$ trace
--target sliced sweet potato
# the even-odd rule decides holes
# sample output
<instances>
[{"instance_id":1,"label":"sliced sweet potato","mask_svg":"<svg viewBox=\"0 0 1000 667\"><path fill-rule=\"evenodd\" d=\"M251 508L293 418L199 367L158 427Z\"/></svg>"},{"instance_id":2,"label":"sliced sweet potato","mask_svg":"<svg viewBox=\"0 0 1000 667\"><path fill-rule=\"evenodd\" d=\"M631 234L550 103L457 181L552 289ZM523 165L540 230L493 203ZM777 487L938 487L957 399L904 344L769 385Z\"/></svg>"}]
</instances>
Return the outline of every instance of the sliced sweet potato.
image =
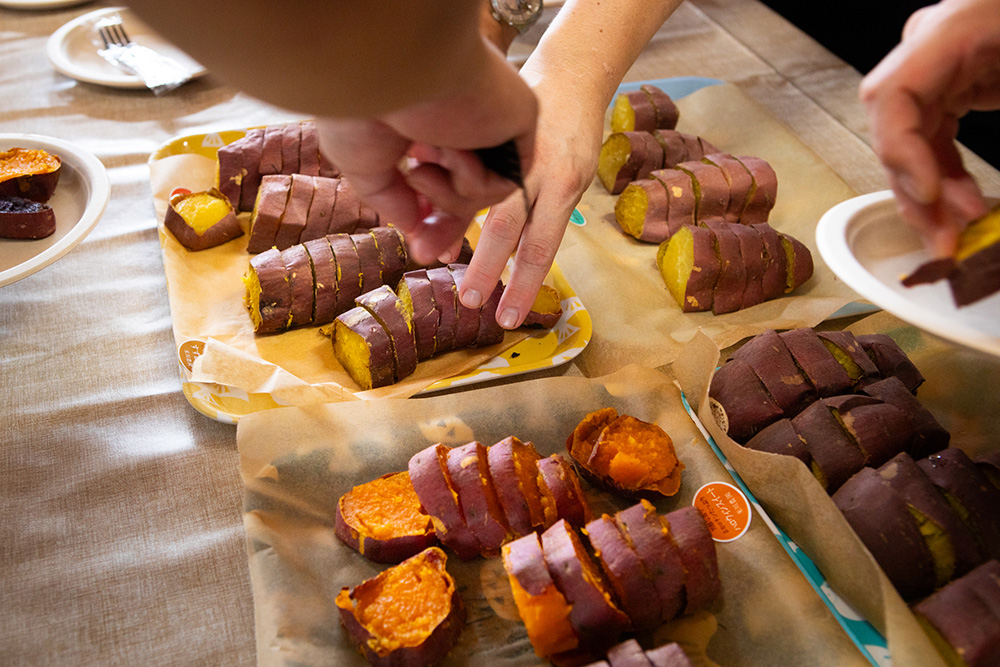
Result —
<instances>
[{"instance_id":1,"label":"sliced sweet potato","mask_svg":"<svg viewBox=\"0 0 1000 667\"><path fill-rule=\"evenodd\" d=\"M709 394L711 410L718 424L734 440L740 443L744 443L769 424L785 415L780 406L776 403L750 365L739 359L732 358L714 372L710 383Z\"/></svg>"},{"instance_id":2,"label":"sliced sweet potato","mask_svg":"<svg viewBox=\"0 0 1000 667\"><path fill-rule=\"evenodd\" d=\"M767 161L755 156L735 156L737 160L745 166L753 179L753 185L741 218L741 224L754 224L766 222L775 203L778 185L777 177L773 169Z\"/></svg>"},{"instance_id":3,"label":"sliced sweet potato","mask_svg":"<svg viewBox=\"0 0 1000 667\"><path fill-rule=\"evenodd\" d=\"M791 292L808 281L813 276L814 266L811 252L801 241L789 235L778 232L786 257L786 283L785 292Z\"/></svg>"},{"instance_id":4,"label":"sliced sweet potato","mask_svg":"<svg viewBox=\"0 0 1000 667\"><path fill-rule=\"evenodd\" d=\"M664 516L658 515L662 524L672 537L676 545L685 569L685 614L709 608L721 597L721 583L714 540L701 513L694 506L687 506L668 513Z\"/></svg>"},{"instance_id":5,"label":"sliced sweet potato","mask_svg":"<svg viewBox=\"0 0 1000 667\"><path fill-rule=\"evenodd\" d=\"M282 167L282 154L283 128L279 125L269 125L264 128L262 148L259 169L261 176L283 174Z\"/></svg>"},{"instance_id":6,"label":"sliced sweet potato","mask_svg":"<svg viewBox=\"0 0 1000 667\"><path fill-rule=\"evenodd\" d=\"M0 198L18 197L42 203L48 202L57 186L61 175L61 158L42 149L30 149L14 147L0 153Z\"/></svg>"},{"instance_id":7,"label":"sliced sweet potato","mask_svg":"<svg viewBox=\"0 0 1000 667\"><path fill-rule=\"evenodd\" d=\"M742 298L742 308L749 308L764 301L763 280L766 269L765 247L759 232L752 226L727 223L739 242L741 259L746 272L746 276Z\"/></svg>"},{"instance_id":8,"label":"sliced sweet potato","mask_svg":"<svg viewBox=\"0 0 1000 667\"><path fill-rule=\"evenodd\" d=\"M909 510L916 518L933 559L936 585L941 587L955 576L961 576L985 560L978 544L969 527L964 523L955 510L939 492L924 472L909 455L903 452L878 468L879 473L907 504Z\"/></svg>"},{"instance_id":9,"label":"sliced sweet potato","mask_svg":"<svg viewBox=\"0 0 1000 667\"><path fill-rule=\"evenodd\" d=\"M793 416L817 398L815 390L802 373L781 337L775 330L771 329L753 337L733 353L732 357L747 363L764 385L770 395L782 410L785 416Z\"/></svg>"},{"instance_id":10,"label":"sliced sweet potato","mask_svg":"<svg viewBox=\"0 0 1000 667\"><path fill-rule=\"evenodd\" d=\"M640 241L651 243L660 243L669 238L674 231L669 224L668 208L669 204L667 192L662 182L656 179L645 179L632 182L625 186L615 203L615 219L622 231Z\"/></svg>"},{"instance_id":11,"label":"sliced sweet potato","mask_svg":"<svg viewBox=\"0 0 1000 667\"><path fill-rule=\"evenodd\" d=\"M620 415L602 428L587 459L574 460L579 468L597 485L619 495L630 498L672 496L680 489L681 475L684 465L678 460L671 438L658 425L640 420L630 415Z\"/></svg>"},{"instance_id":12,"label":"sliced sweet potato","mask_svg":"<svg viewBox=\"0 0 1000 667\"><path fill-rule=\"evenodd\" d=\"M523 327L551 329L558 323L563 314L561 295L555 287L543 284L539 290L528 314L522 324Z\"/></svg>"},{"instance_id":13,"label":"sliced sweet potato","mask_svg":"<svg viewBox=\"0 0 1000 667\"><path fill-rule=\"evenodd\" d=\"M329 226L327 230L327 234L344 233L352 233L356 231L359 223L361 212L361 201L351 183L342 177L338 182L336 199L331 214Z\"/></svg>"},{"instance_id":14,"label":"sliced sweet potato","mask_svg":"<svg viewBox=\"0 0 1000 667\"><path fill-rule=\"evenodd\" d=\"M865 466L866 458L865 454L844 430L840 423L824 402L816 401L791 419L792 426L799 435L812 460L811 470L823 488L829 493L833 493L848 479Z\"/></svg>"},{"instance_id":15,"label":"sliced sweet potato","mask_svg":"<svg viewBox=\"0 0 1000 667\"><path fill-rule=\"evenodd\" d=\"M480 553L479 545L475 536L466 526L457 497L457 493L451 482L448 471L448 457L450 449L443 444L437 443L418 452L409 459L408 470L413 488L419 499L423 510L431 517L438 539L464 560L476 558Z\"/></svg>"},{"instance_id":16,"label":"sliced sweet potato","mask_svg":"<svg viewBox=\"0 0 1000 667\"><path fill-rule=\"evenodd\" d=\"M503 546L501 552L503 564L511 585L514 601L524 625L529 639L537 655L544 659L576 649L580 642L576 631L570 621L571 608L564 595L557 587L546 565L539 536L532 532Z\"/></svg>"},{"instance_id":17,"label":"sliced sweet potato","mask_svg":"<svg viewBox=\"0 0 1000 667\"><path fill-rule=\"evenodd\" d=\"M351 589L344 586L336 598L340 619L350 638L369 662L374 665L437 665L456 643L465 623L466 613L464 604L453 579L446 569L447 556L439 547L430 547Z\"/></svg>"},{"instance_id":18,"label":"sliced sweet potato","mask_svg":"<svg viewBox=\"0 0 1000 667\"><path fill-rule=\"evenodd\" d=\"M194 252L214 247L240 236L244 233L229 199L218 189L213 188L206 191L187 193L177 193L170 198L163 224L183 246Z\"/></svg>"},{"instance_id":19,"label":"sliced sweet potato","mask_svg":"<svg viewBox=\"0 0 1000 667\"><path fill-rule=\"evenodd\" d=\"M695 217L696 202L693 185L690 174L678 169L673 168L657 170L651 173L650 177L660 181L666 189L669 201L667 211L668 228L675 233L683 226L695 224Z\"/></svg>"},{"instance_id":20,"label":"sliced sweet potato","mask_svg":"<svg viewBox=\"0 0 1000 667\"><path fill-rule=\"evenodd\" d=\"M243 278L246 289L244 303L249 312L255 333L270 333L284 330L288 325L291 306L291 290L284 262L279 250L271 248L251 258L248 269Z\"/></svg>"},{"instance_id":21,"label":"sliced sweet potato","mask_svg":"<svg viewBox=\"0 0 1000 667\"><path fill-rule=\"evenodd\" d=\"M299 243L281 251L282 260L285 264L287 277L291 294L291 303L287 328L297 327L311 323L315 300L314 279L309 255L304 246Z\"/></svg>"},{"instance_id":22,"label":"sliced sweet potato","mask_svg":"<svg viewBox=\"0 0 1000 667\"><path fill-rule=\"evenodd\" d=\"M1000 664L1000 614L996 611L1000 597L1000 564L996 560L985 563L966 575L950 583L913 606L914 613L948 664L966 667L985 667Z\"/></svg>"},{"instance_id":23,"label":"sliced sweet potato","mask_svg":"<svg viewBox=\"0 0 1000 667\"><path fill-rule=\"evenodd\" d=\"M577 476L571 464L558 454L554 454L548 457L538 459L536 463L538 486L542 496L543 511L547 519L546 523L550 525L560 518L575 526L582 526L592 519L592 513Z\"/></svg>"},{"instance_id":24,"label":"sliced sweet potato","mask_svg":"<svg viewBox=\"0 0 1000 667\"><path fill-rule=\"evenodd\" d=\"M618 418L618 411L612 407L605 407L589 413L576 425L566 441L566 449L573 461L587 461L590 457L598 439L604 428Z\"/></svg>"},{"instance_id":25,"label":"sliced sweet potato","mask_svg":"<svg viewBox=\"0 0 1000 667\"><path fill-rule=\"evenodd\" d=\"M406 307L392 289L385 284L373 290L365 293L355 300L356 304L369 311L388 333L394 361L394 377L397 382L411 375L417 367L417 356L413 325Z\"/></svg>"},{"instance_id":26,"label":"sliced sweet potato","mask_svg":"<svg viewBox=\"0 0 1000 667\"><path fill-rule=\"evenodd\" d=\"M603 650L614 644L630 626L629 618L617 606L598 566L589 554L576 530L563 518L541 533L542 552L551 577L570 605L570 621L583 646L595 650Z\"/></svg>"},{"instance_id":27,"label":"sliced sweet potato","mask_svg":"<svg viewBox=\"0 0 1000 667\"><path fill-rule=\"evenodd\" d=\"M497 321L497 312L504 289L502 281L498 280L497 284L480 309L479 318L479 329L475 343L475 347L484 347L500 343L504 340L506 333Z\"/></svg>"},{"instance_id":28,"label":"sliced sweet potato","mask_svg":"<svg viewBox=\"0 0 1000 667\"><path fill-rule=\"evenodd\" d=\"M394 380L394 365L389 335L378 321L365 309L359 306L342 313L334 320L333 333L333 350L338 361L362 390L366 390L391 385Z\"/></svg>"},{"instance_id":29,"label":"sliced sweet potato","mask_svg":"<svg viewBox=\"0 0 1000 667\"><path fill-rule=\"evenodd\" d=\"M631 182L639 178L645 178L652 170L661 168L663 159L661 146L649 132L635 131L613 132L603 143L599 154L597 175L602 184L610 194L619 194ZM658 156L658 164L654 165Z\"/></svg>"},{"instance_id":30,"label":"sliced sweet potato","mask_svg":"<svg viewBox=\"0 0 1000 667\"><path fill-rule=\"evenodd\" d=\"M299 144L299 173L311 176L320 176L320 169L319 146L317 127L315 121L301 121L300 126L301 140Z\"/></svg>"},{"instance_id":31,"label":"sliced sweet potato","mask_svg":"<svg viewBox=\"0 0 1000 667\"><path fill-rule=\"evenodd\" d=\"M437 543L430 517L422 510L419 499L413 489L408 472L394 472L382 476L374 480L354 487L340 497L335 518L335 534L346 544L370 560L382 563L397 563L410 557Z\"/></svg>"},{"instance_id":32,"label":"sliced sweet potato","mask_svg":"<svg viewBox=\"0 0 1000 667\"><path fill-rule=\"evenodd\" d=\"M250 128L242 139L238 140L240 148L242 168L245 173L242 180L238 207L240 211L252 211L257 198L262 178L260 171L264 132L264 128Z\"/></svg>"},{"instance_id":33,"label":"sliced sweet potato","mask_svg":"<svg viewBox=\"0 0 1000 667\"><path fill-rule=\"evenodd\" d=\"M369 233L359 233L349 235L357 250L360 269L360 288L362 294L372 290L383 284L380 259L375 239Z\"/></svg>"},{"instance_id":34,"label":"sliced sweet potato","mask_svg":"<svg viewBox=\"0 0 1000 667\"><path fill-rule=\"evenodd\" d=\"M691 176L695 197L695 221L701 221L716 218L723 218L726 213L730 198L730 187L720 168L714 164L698 160L679 163L675 168L686 172Z\"/></svg>"},{"instance_id":35,"label":"sliced sweet potato","mask_svg":"<svg viewBox=\"0 0 1000 667\"><path fill-rule=\"evenodd\" d=\"M919 459L948 447L951 435L941 425L934 416L909 390L897 376L891 376L882 380L865 385L861 390L865 393L897 408L909 420L909 429L912 433L907 450L914 458Z\"/></svg>"},{"instance_id":36,"label":"sliced sweet potato","mask_svg":"<svg viewBox=\"0 0 1000 667\"><path fill-rule=\"evenodd\" d=\"M274 246L275 238L291 187L291 175L269 174L262 178L252 210L249 226L248 252L253 253L262 252Z\"/></svg>"},{"instance_id":37,"label":"sliced sweet potato","mask_svg":"<svg viewBox=\"0 0 1000 667\"><path fill-rule=\"evenodd\" d=\"M490 475L486 447L481 443L475 441L451 449L448 454L448 475L456 494L465 525L476 537L481 553L486 556L497 555L501 546L506 542L510 532Z\"/></svg>"},{"instance_id":38,"label":"sliced sweet potato","mask_svg":"<svg viewBox=\"0 0 1000 667\"><path fill-rule=\"evenodd\" d=\"M682 162L699 158L689 154L689 150L688 146L692 143L690 140L685 140L685 135L677 130L671 129L658 129L653 132L653 135L664 149L664 169L672 168Z\"/></svg>"},{"instance_id":39,"label":"sliced sweet potato","mask_svg":"<svg viewBox=\"0 0 1000 667\"><path fill-rule=\"evenodd\" d=\"M661 89L656 86L649 84L644 84L640 86L640 90L646 94L652 103L655 111L656 125L656 129L672 129L676 127L680 114L676 105L670 96Z\"/></svg>"},{"instance_id":40,"label":"sliced sweet potato","mask_svg":"<svg viewBox=\"0 0 1000 667\"><path fill-rule=\"evenodd\" d=\"M0 199L0 238L17 239L41 239L52 235L56 229L56 219L54 211L48 204L14 196Z\"/></svg>"},{"instance_id":41,"label":"sliced sweet potato","mask_svg":"<svg viewBox=\"0 0 1000 667\"><path fill-rule=\"evenodd\" d=\"M458 292L464 279L468 266L464 264L448 264L447 268L452 276L456 292L456 306L455 341L454 345L457 349L474 345L478 336L479 326L480 308L470 308L464 305L457 297Z\"/></svg>"},{"instance_id":42,"label":"sliced sweet potato","mask_svg":"<svg viewBox=\"0 0 1000 667\"><path fill-rule=\"evenodd\" d=\"M720 262L715 253L715 244L714 235L711 230L702 227L684 226L658 247L657 264L661 275L670 293L684 312L708 311L712 309L714 289L720 273Z\"/></svg>"},{"instance_id":43,"label":"sliced sweet potato","mask_svg":"<svg viewBox=\"0 0 1000 667\"><path fill-rule=\"evenodd\" d=\"M340 180L316 176L311 177L314 187L313 197L306 215L305 225L301 231L299 239L302 242L325 237L328 232L333 209L335 205L337 190Z\"/></svg>"},{"instance_id":44,"label":"sliced sweet potato","mask_svg":"<svg viewBox=\"0 0 1000 667\"><path fill-rule=\"evenodd\" d=\"M685 607L685 568L678 549L670 532L660 520L655 507L645 499L616 513L614 519L631 547L635 550L647 573L651 577L661 613L661 621L666 622L680 614Z\"/></svg>"},{"instance_id":45,"label":"sliced sweet potato","mask_svg":"<svg viewBox=\"0 0 1000 667\"><path fill-rule=\"evenodd\" d=\"M282 159L282 172L288 174L301 174L299 167L299 156L301 140L301 124L297 123L288 123L280 126L282 133L281 149Z\"/></svg>"},{"instance_id":46,"label":"sliced sweet potato","mask_svg":"<svg viewBox=\"0 0 1000 667\"><path fill-rule=\"evenodd\" d=\"M789 418L783 418L769 425L760 431L743 445L749 449L777 454L792 456L800 460L811 469L812 458Z\"/></svg>"},{"instance_id":47,"label":"sliced sweet potato","mask_svg":"<svg viewBox=\"0 0 1000 667\"><path fill-rule=\"evenodd\" d=\"M274 246L282 250L299 243L302 233L306 226L309 209L312 202L315 189L314 178L299 174L292 174L288 197L274 240Z\"/></svg>"},{"instance_id":48,"label":"sliced sweet potato","mask_svg":"<svg viewBox=\"0 0 1000 667\"><path fill-rule=\"evenodd\" d=\"M313 322L317 324L326 324L333 321L337 314L337 264L327 238L322 237L307 241L302 244L309 256L313 267L314 285L314 299Z\"/></svg>"},{"instance_id":49,"label":"sliced sweet potato","mask_svg":"<svg viewBox=\"0 0 1000 667\"><path fill-rule=\"evenodd\" d=\"M435 349L435 337L440 323L440 314L435 306L430 282L425 269L418 269L406 273L397 285L396 292L411 313L414 329L418 360L422 360L433 356Z\"/></svg>"},{"instance_id":50,"label":"sliced sweet potato","mask_svg":"<svg viewBox=\"0 0 1000 667\"><path fill-rule=\"evenodd\" d=\"M716 165L721 171L729 187L728 203L723 216L728 222L740 223L753 183L753 180L748 170L730 154L718 153L710 153L703 156L702 161Z\"/></svg>"},{"instance_id":51,"label":"sliced sweet potato","mask_svg":"<svg viewBox=\"0 0 1000 667\"><path fill-rule=\"evenodd\" d=\"M823 343L838 362L842 365L854 384L864 384L870 381L881 379L881 374L874 363L850 331L822 331L817 333Z\"/></svg>"},{"instance_id":52,"label":"sliced sweet potato","mask_svg":"<svg viewBox=\"0 0 1000 667\"><path fill-rule=\"evenodd\" d=\"M538 528L547 527L544 512L541 492L538 485L537 462L541 457L531 442L523 442L512 435L487 448L487 457L490 474L494 482L494 488L510 529L517 535L525 535Z\"/></svg>"},{"instance_id":53,"label":"sliced sweet potato","mask_svg":"<svg viewBox=\"0 0 1000 667\"><path fill-rule=\"evenodd\" d=\"M613 518L605 514L585 524L585 531L595 556L623 609L629 618L636 632L646 632L660 626L662 613L658 596L649 594L654 580Z\"/></svg>"},{"instance_id":54,"label":"sliced sweet potato","mask_svg":"<svg viewBox=\"0 0 1000 667\"><path fill-rule=\"evenodd\" d=\"M337 296L337 309L340 313L354 306L355 299L362 294L361 283L361 266L356 246L349 234L334 234L327 237L338 267L337 280L338 289Z\"/></svg>"},{"instance_id":55,"label":"sliced sweet potato","mask_svg":"<svg viewBox=\"0 0 1000 667\"><path fill-rule=\"evenodd\" d=\"M455 349L458 306L456 287L450 271L444 266L427 270L427 276L429 280L436 308L439 315L439 324L435 336L435 355Z\"/></svg>"},{"instance_id":56,"label":"sliced sweet potato","mask_svg":"<svg viewBox=\"0 0 1000 667\"><path fill-rule=\"evenodd\" d=\"M657 112L651 97L642 90L624 92L617 94L613 103L610 125L611 131L615 133L634 131L640 131L651 132L657 128Z\"/></svg>"},{"instance_id":57,"label":"sliced sweet potato","mask_svg":"<svg viewBox=\"0 0 1000 667\"><path fill-rule=\"evenodd\" d=\"M927 594L934 589L934 566L930 551L922 535L916 518L909 510L906 503L873 468L865 467L858 471L832 495L832 499L854 531L904 599L911 600Z\"/></svg>"},{"instance_id":58,"label":"sliced sweet potato","mask_svg":"<svg viewBox=\"0 0 1000 667\"><path fill-rule=\"evenodd\" d=\"M788 259L779 233L766 223L749 225L760 234L764 246L765 258L765 268L762 280L762 290L765 301L783 296L786 290L788 270L787 263Z\"/></svg>"},{"instance_id":59,"label":"sliced sweet potato","mask_svg":"<svg viewBox=\"0 0 1000 667\"><path fill-rule=\"evenodd\" d=\"M969 526L981 548L984 558L998 558L1000 554L1000 522L997 518L997 509L1000 505L1000 491L994 487L984 473L968 456L964 451L953 446L919 460L917 464L963 520Z\"/></svg>"},{"instance_id":60,"label":"sliced sweet potato","mask_svg":"<svg viewBox=\"0 0 1000 667\"><path fill-rule=\"evenodd\" d=\"M217 154L218 163L216 174L216 187L230 203L234 210L239 210L242 182L246 174L242 161L242 153L241 144L239 140L218 148Z\"/></svg>"},{"instance_id":61,"label":"sliced sweet potato","mask_svg":"<svg viewBox=\"0 0 1000 667\"><path fill-rule=\"evenodd\" d=\"M837 361L820 339L815 330L807 326L782 332L779 334L799 368L816 390L817 394L824 397L849 392L852 383L847 371Z\"/></svg>"},{"instance_id":62,"label":"sliced sweet potato","mask_svg":"<svg viewBox=\"0 0 1000 667\"><path fill-rule=\"evenodd\" d=\"M892 405L866 395L847 394L840 396L821 399L865 456L865 465L875 467L880 466L907 449L913 434L911 420L901 411Z\"/></svg>"},{"instance_id":63,"label":"sliced sweet potato","mask_svg":"<svg viewBox=\"0 0 1000 667\"><path fill-rule=\"evenodd\" d=\"M907 388L910 392L915 394L919 386L924 382L924 378L905 352L893 338L886 334L876 333L855 336L857 341L872 360L882 378L897 377Z\"/></svg>"},{"instance_id":64,"label":"sliced sweet potato","mask_svg":"<svg viewBox=\"0 0 1000 667\"><path fill-rule=\"evenodd\" d=\"M383 283L394 287L403 276L408 260L407 250L401 233L394 227L387 226L385 227L374 227L368 232L375 240L378 253L382 279Z\"/></svg>"},{"instance_id":65,"label":"sliced sweet potato","mask_svg":"<svg viewBox=\"0 0 1000 667\"><path fill-rule=\"evenodd\" d=\"M651 663L646 657L645 652L636 639L630 638L616 644L607 650L606 657L610 667L651 667Z\"/></svg>"},{"instance_id":66,"label":"sliced sweet potato","mask_svg":"<svg viewBox=\"0 0 1000 667\"><path fill-rule=\"evenodd\" d=\"M739 240L733 230L735 225L724 222L720 217L704 221L705 226L712 231L715 239L715 253L719 260L720 268L719 276L713 292L712 313L718 315L738 311L743 307L743 295L745 290L747 273L742 259Z\"/></svg>"}]
</instances>

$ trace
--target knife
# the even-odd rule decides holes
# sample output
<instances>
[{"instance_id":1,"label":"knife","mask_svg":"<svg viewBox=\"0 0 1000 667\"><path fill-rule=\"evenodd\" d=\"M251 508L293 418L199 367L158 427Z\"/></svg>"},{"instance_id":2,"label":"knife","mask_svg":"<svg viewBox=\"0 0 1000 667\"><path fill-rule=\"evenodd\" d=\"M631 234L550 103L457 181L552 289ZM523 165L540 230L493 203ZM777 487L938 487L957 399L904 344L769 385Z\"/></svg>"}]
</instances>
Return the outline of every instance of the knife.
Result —
<instances>
[{"instance_id":1,"label":"knife","mask_svg":"<svg viewBox=\"0 0 1000 667\"><path fill-rule=\"evenodd\" d=\"M521 189L526 213L530 212L531 206L525 186L520 158L515 142L511 139L499 145L491 147L477 149L473 150L486 168L514 183Z\"/></svg>"}]
</instances>

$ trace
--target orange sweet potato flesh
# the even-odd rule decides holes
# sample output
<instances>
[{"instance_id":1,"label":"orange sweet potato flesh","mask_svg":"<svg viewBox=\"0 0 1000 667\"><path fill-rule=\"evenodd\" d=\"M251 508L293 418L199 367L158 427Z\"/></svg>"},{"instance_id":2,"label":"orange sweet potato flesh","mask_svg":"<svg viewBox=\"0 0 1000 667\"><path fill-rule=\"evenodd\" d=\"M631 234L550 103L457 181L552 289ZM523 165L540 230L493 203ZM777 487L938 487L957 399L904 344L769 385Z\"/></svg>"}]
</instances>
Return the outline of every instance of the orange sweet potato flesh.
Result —
<instances>
[{"instance_id":1,"label":"orange sweet potato flesh","mask_svg":"<svg viewBox=\"0 0 1000 667\"><path fill-rule=\"evenodd\" d=\"M49 200L58 183L61 169L61 159L40 149L12 148L6 151L0 151L0 197L18 197L43 203Z\"/></svg>"},{"instance_id":2,"label":"orange sweet potato flesh","mask_svg":"<svg viewBox=\"0 0 1000 667\"><path fill-rule=\"evenodd\" d=\"M612 407L600 409L589 414L576 426L566 443L568 453L574 461L585 462L589 459L597 439L604 428L618 417L617 411Z\"/></svg>"}]
</instances>

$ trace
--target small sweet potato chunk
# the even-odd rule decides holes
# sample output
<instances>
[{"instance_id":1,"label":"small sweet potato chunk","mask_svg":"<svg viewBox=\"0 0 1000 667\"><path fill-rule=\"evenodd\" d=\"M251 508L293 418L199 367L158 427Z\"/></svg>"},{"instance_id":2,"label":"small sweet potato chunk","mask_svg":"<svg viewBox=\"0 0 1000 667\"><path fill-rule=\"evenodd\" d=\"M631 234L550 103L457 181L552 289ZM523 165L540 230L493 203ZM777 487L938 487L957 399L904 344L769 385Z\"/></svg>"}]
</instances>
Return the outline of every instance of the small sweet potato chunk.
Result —
<instances>
[{"instance_id":1,"label":"small sweet potato chunk","mask_svg":"<svg viewBox=\"0 0 1000 667\"><path fill-rule=\"evenodd\" d=\"M655 179L645 179L631 182L622 191L615 204L615 218L622 231L640 241L651 243L663 243L673 232L668 221L668 212L669 202L667 192L662 182Z\"/></svg>"},{"instance_id":2,"label":"small sweet potato chunk","mask_svg":"<svg viewBox=\"0 0 1000 667\"><path fill-rule=\"evenodd\" d=\"M42 203L48 202L57 186L61 172L61 159L57 156L40 149L15 148L0 152L0 198L17 197Z\"/></svg>"},{"instance_id":3,"label":"small sweet potato chunk","mask_svg":"<svg viewBox=\"0 0 1000 667\"><path fill-rule=\"evenodd\" d=\"M657 264L669 292L684 312L708 311L713 308L714 289L720 273L720 263L714 249L714 235L711 230L701 227L683 226L658 248Z\"/></svg>"},{"instance_id":4,"label":"small sweet potato chunk","mask_svg":"<svg viewBox=\"0 0 1000 667\"><path fill-rule=\"evenodd\" d=\"M230 202L219 190L213 188L206 191L190 193L178 193L171 197L164 219L164 225L185 248L195 251L211 248L243 235L243 231L236 217L235 212Z\"/></svg>"},{"instance_id":5,"label":"small sweet potato chunk","mask_svg":"<svg viewBox=\"0 0 1000 667\"><path fill-rule=\"evenodd\" d=\"M632 181L645 178L651 171L662 168L663 158L663 148L650 132L629 131L613 133L603 143L599 156L597 175L602 184L609 193L618 194Z\"/></svg>"},{"instance_id":6,"label":"small sweet potato chunk","mask_svg":"<svg viewBox=\"0 0 1000 667\"><path fill-rule=\"evenodd\" d=\"M0 238L19 239L41 239L52 235L56 229L56 218L53 210L48 204L19 197L0 198Z\"/></svg>"},{"instance_id":7,"label":"small sweet potato chunk","mask_svg":"<svg viewBox=\"0 0 1000 667\"><path fill-rule=\"evenodd\" d=\"M556 288L542 284L531 308L522 325L526 327L550 329L562 318L563 311L561 296Z\"/></svg>"},{"instance_id":8,"label":"small sweet potato chunk","mask_svg":"<svg viewBox=\"0 0 1000 667\"><path fill-rule=\"evenodd\" d=\"M365 390L390 385L394 382L394 361L389 335L379 322L364 308L357 306L337 317L334 321L333 336L333 348L336 358L361 389Z\"/></svg>"}]
</instances>

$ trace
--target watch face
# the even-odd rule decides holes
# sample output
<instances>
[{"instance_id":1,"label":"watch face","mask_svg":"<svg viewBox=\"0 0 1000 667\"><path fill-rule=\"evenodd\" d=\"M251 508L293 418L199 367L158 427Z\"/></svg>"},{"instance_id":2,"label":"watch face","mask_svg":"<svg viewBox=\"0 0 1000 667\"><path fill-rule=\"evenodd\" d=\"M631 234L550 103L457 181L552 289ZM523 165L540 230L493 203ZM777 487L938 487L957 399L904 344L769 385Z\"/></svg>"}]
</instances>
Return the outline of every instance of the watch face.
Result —
<instances>
[{"instance_id":1,"label":"watch face","mask_svg":"<svg viewBox=\"0 0 1000 667\"><path fill-rule=\"evenodd\" d=\"M491 0L494 17L498 20L523 30L532 24L539 18L543 4L542 0Z\"/></svg>"}]
</instances>

